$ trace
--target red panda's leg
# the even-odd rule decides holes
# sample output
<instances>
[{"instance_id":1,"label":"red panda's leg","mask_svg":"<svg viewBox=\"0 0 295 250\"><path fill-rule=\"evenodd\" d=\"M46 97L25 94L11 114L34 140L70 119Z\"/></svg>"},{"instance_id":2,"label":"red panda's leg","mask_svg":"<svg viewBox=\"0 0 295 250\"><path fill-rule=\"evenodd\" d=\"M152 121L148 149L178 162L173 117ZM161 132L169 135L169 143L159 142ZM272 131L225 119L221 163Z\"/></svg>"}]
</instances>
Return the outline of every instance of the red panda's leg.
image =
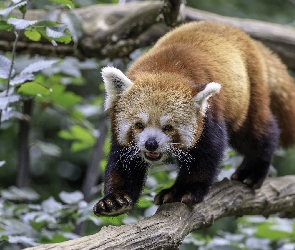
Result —
<instances>
[{"instance_id":1,"label":"red panda's leg","mask_svg":"<svg viewBox=\"0 0 295 250\"><path fill-rule=\"evenodd\" d=\"M119 146L115 140L113 140L105 175L105 189L104 191L105 195L93 208L94 213L98 216L104 215L105 216L112 216L122 214L131 209L137 201L140 195L144 182L146 173L147 165L138 154L136 151L132 151L132 148L124 147Z\"/></svg>"},{"instance_id":2,"label":"red panda's leg","mask_svg":"<svg viewBox=\"0 0 295 250\"><path fill-rule=\"evenodd\" d=\"M192 205L201 202L209 191L210 188L215 178L218 173L220 164L227 146L227 134L225 124L224 122L213 118L206 117L204 123L204 128L201 136L196 146L187 152L192 156L186 159L178 159L179 166L180 168L178 176L173 186L170 188L162 190L155 198L155 203L158 205L165 203L176 202L182 202L188 205Z\"/></svg>"},{"instance_id":3,"label":"red panda's leg","mask_svg":"<svg viewBox=\"0 0 295 250\"><path fill-rule=\"evenodd\" d=\"M279 131L277 123L275 119L271 115L269 121L260 121L260 123L264 125L261 133L257 133L251 126L246 126L238 133L231 138L230 142L234 148L244 155L244 160L231 177L233 180L237 180L243 182L254 189L260 188L269 171L269 167L271 163L273 154L278 144L279 138Z\"/></svg>"}]
</instances>

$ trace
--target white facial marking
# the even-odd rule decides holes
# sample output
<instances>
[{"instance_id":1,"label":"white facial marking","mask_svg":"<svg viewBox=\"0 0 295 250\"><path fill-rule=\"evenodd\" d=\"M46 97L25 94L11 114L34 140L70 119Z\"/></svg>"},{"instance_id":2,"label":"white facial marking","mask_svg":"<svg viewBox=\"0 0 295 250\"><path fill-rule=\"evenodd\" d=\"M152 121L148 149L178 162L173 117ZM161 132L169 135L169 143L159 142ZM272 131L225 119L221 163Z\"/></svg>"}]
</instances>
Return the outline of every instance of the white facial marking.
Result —
<instances>
[{"instance_id":1,"label":"white facial marking","mask_svg":"<svg viewBox=\"0 0 295 250\"><path fill-rule=\"evenodd\" d=\"M138 116L142 121L144 124L147 124L148 120L149 117L147 113L139 113Z\"/></svg>"},{"instance_id":2,"label":"white facial marking","mask_svg":"<svg viewBox=\"0 0 295 250\"><path fill-rule=\"evenodd\" d=\"M163 128L164 124L165 126L166 124L172 117L169 115L164 115L160 117L160 124Z\"/></svg>"},{"instance_id":3,"label":"white facial marking","mask_svg":"<svg viewBox=\"0 0 295 250\"><path fill-rule=\"evenodd\" d=\"M118 138L117 138L119 143L123 145L129 144L128 143L128 141L127 134L132 124L130 123L132 122L128 122L125 120L118 120L118 125L117 130Z\"/></svg>"},{"instance_id":4,"label":"white facial marking","mask_svg":"<svg viewBox=\"0 0 295 250\"><path fill-rule=\"evenodd\" d=\"M145 145L146 141L150 138L155 138L155 140L157 141L159 148L155 151L160 152L165 152L167 149L167 145L169 145L170 139L166 134L161 131L163 130L153 127L146 127L141 133L137 135L137 144L140 150L145 151L146 151Z\"/></svg>"},{"instance_id":5,"label":"white facial marking","mask_svg":"<svg viewBox=\"0 0 295 250\"><path fill-rule=\"evenodd\" d=\"M222 86L218 83L214 82L211 82L207 84L204 90L200 91L194 98L194 103L197 108L200 109L201 112L203 116L205 116L208 106L207 100L212 96L216 94L220 91L221 87Z\"/></svg>"},{"instance_id":6,"label":"white facial marking","mask_svg":"<svg viewBox=\"0 0 295 250\"><path fill-rule=\"evenodd\" d=\"M190 148L191 147L193 143L194 133L194 129L193 125L187 124L189 125L180 125L179 128L179 132L181 139L182 143L186 148Z\"/></svg>"}]
</instances>

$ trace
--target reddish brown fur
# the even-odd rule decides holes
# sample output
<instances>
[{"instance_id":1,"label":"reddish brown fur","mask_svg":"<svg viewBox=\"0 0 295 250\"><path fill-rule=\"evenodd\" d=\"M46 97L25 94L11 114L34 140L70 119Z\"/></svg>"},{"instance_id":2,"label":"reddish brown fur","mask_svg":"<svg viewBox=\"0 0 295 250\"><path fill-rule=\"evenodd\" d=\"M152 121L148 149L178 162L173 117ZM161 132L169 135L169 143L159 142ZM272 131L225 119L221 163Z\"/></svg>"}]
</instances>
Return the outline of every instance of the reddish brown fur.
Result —
<instances>
[{"instance_id":1,"label":"reddish brown fur","mask_svg":"<svg viewBox=\"0 0 295 250\"><path fill-rule=\"evenodd\" d=\"M106 170L105 195L94 207L95 214L112 216L128 211L137 201L141 192L148 166L155 157L149 158L152 154L160 155L168 153L176 157L179 170L175 183L169 188L164 189L154 198L157 205L169 202L182 202L191 205L202 201L209 190L217 174L227 143L244 155L244 159L231 178L240 181L255 189L259 188L267 176L272 157L279 140L279 126L281 130L280 140L283 146L288 146L295 142L295 85L286 68L278 58L261 44L236 28L221 24L209 22L193 22L180 27L162 37L149 52L137 60L127 73L127 78L115 68L106 68L103 73L107 92L107 106L111 115L113 132L111 151ZM173 129L167 133L165 119L172 125ZM156 152L162 142L162 151ZM182 147L180 151L174 151L177 147ZM134 148L141 150L140 155Z\"/></svg>"},{"instance_id":2,"label":"reddish brown fur","mask_svg":"<svg viewBox=\"0 0 295 250\"><path fill-rule=\"evenodd\" d=\"M161 38L149 52L138 60L129 70L126 75L136 84L138 80L143 78L147 72L156 72L163 71L168 74L176 74L193 89L196 84L201 84L213 81L220 83L222 86L220 94L212 97L209 101L215 105L214 112L224 116L234 133L237 132L245 135L250 131L256 136L263 135L265 128L270 121L271 111L278 118L281 135L281 145L287 146L295 142L295 86L285 67L277 57L261 44L251 39L248 35L236 28L221 24L209 22L193 22L182 26L177 32L172 32ZM221 111L226 108L226 112Z\"/></svg>"},{"instance_id":3,"label":"reddish brown fur","mask_svg":"<svg viewBox=\"0 0 295 250\"><path fill-rule=\"evenodd\" d=\"M288 71L286 67L277 56L268 49L261 44L262 43L257 42L258 48L264 59L265 63L267 81L270 94L271 104L271 109L273 113L277 118L277 119L281 133L280 137L282 146L286 147L290 146L294 143L295 139L295 101L294 80L288 73Z\"/></svg>"}]
</instances>

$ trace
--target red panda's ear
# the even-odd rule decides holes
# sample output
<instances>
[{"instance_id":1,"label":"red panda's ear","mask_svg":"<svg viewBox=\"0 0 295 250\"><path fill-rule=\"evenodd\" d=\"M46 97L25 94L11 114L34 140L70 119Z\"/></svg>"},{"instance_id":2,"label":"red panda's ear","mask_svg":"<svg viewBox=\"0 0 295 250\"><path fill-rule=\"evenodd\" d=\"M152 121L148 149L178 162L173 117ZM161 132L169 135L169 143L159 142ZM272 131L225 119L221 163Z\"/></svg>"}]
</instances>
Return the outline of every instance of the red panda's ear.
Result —
<instances>
[{"instance_id":1,"label":"red panda's ear","mask_svg":"<svg viewBox=\"0 0 295 250\"><path fill-rule=\"evenodd\" d=\"M109 109L113 104L113 102L117 96L123 93L129 89L133 84L119 69L112 67L104 67L101 72L103 80L105 85L106 95L105 106L105 110Z\"/></svg>"},{"instance_id":2,"label":"red panda's ear","mask_svg":"<svg viewBox=\"0 0 295 250\"><path fill-rule=\"evenodd\" d=\"M218 83L214 82L211 82L207 84L206 83L204 89L202 86L202 90L195 95L194 99L194 103L195 107L199 109L201 112L203 116L205 116L208 105L207 100L212 96L216 94L220 91L221 87L222 86Z\"/></svg>"}]
</instances>

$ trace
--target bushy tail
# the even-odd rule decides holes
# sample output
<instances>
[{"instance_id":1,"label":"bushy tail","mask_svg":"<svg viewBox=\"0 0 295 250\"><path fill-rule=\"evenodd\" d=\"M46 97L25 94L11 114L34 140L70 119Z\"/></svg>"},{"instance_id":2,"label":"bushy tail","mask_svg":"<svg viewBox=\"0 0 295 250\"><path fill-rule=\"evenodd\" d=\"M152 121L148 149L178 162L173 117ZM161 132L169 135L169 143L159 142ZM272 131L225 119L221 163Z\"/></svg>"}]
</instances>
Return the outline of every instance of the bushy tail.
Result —
<instances>
[{"instance_id":1,"label":"bushy tail","mask_svg":"<svg viewBox=\"0 0 295 250\"><path fill-rule=\"evenodd\" d=\"M272 112L276 117L281 132L280 137L280 142L283 147L286 148L294 144L295 144L295 84L294 79L290 76L286 67L276 55L258 43L265 60L266 61L267 75L271 101L271 108Z\"/></svg>"}]
</instances>

